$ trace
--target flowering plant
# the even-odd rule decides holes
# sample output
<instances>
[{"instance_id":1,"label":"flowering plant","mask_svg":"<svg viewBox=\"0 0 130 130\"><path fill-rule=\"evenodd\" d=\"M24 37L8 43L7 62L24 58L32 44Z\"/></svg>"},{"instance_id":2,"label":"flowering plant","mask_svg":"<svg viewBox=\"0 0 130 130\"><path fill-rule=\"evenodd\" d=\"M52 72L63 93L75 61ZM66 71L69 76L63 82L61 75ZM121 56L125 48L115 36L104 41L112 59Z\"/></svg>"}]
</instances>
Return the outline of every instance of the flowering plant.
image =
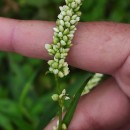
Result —
<instances>
[{"instance_id":1,"label":"flowering plant","mask_svg":"<svg viewBox=\"0 0 130 130\"><path fill-rule=\"evenodd\" d=\"M79 99L86 85L86 84L93 75L93 73L89 73L89 75L87 74L86 80L80 88L72 99L71 99L69 95L67 94L66 89L60 87L59 80L59 79L64 77L68 75L70 71L69 70L68 63L65 61L71 46L73 45L72 42L73 37L76 30L76 26L80 20L81 13L79 10L82 4L83 0L65 0L66 4L67 5L61 6L60 7L60 14L58 15L58 19L56 22L56 26L54 29L54 33L53 40L52 44L45 44L45 47L49 54L50 55L54 57L53 60L49 60L48 62L49 66L49 73L54 73L57 86L56 84L56 93L52 95L52 99L57 102L58 102L59 107L59 111L58 114L59 118L56 126L53 127L53 130L67 130L69 124L71 120L76 107ZM70 99L72 100L67 110L66 108L66 113L64 117L64 119L62 113L64 112L65 108L65 101Z\"/></svg>"}]
</instances>

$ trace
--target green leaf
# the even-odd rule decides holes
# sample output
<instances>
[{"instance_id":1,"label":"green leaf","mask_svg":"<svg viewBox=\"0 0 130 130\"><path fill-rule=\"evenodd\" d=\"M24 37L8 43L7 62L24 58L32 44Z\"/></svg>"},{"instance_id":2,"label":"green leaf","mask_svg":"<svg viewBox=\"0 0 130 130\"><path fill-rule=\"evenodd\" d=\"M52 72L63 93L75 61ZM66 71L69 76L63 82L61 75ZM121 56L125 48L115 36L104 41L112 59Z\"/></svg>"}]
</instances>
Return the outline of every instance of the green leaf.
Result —
<instances>
[{"instance_id":1,"label":"green leaf","mask_svg":"<svg viewBox=\"0 0 130 130\"><path fill-rule=\"evenodd\" d=\"M23 105L24 102L28 93L29 93L29 91L31 88L34 80L36 76L37 72L33 74L23 88L23 89L20 96L20 105Z\"/></svg>"},{"instance_id":2,"label":"green leaf","mask_svg":"<svg viewBox=\"0 0 130 130\"><path fill-rule=\"evenodd\" d=\"M94 74L92 73L86 73L86 77L85 75L86 80L79 89L75 95L72 101L69 106L68 110L65 115L62 123L64 123L68 126L72 118L77 105L80 97L84 89L84 88L88 82L92 77Z\"/></svg>"},{"instance_id":3,"label":"green leaf","mask_svg":"<svg viewBox=\"0 0 130 130\"><path fill-rule=\"evenodd\" d=\"M8 119L8 117L1 113L0 114L0 127L4 129L5 130L14 130L12 125L10 119Z\"/></svg>"}]
</instances>

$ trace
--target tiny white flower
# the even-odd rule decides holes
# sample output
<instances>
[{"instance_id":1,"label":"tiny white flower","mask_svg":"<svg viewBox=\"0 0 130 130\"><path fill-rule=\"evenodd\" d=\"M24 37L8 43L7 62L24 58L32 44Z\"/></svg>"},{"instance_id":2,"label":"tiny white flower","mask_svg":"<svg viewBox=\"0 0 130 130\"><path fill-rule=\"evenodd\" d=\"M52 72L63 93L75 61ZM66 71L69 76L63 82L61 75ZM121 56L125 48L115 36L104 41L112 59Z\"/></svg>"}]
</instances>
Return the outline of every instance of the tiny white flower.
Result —
<instances>
[{"instance_id":1,"label":"tiny white flower","mask_svg":"<svg viewBox=\"0 0 130 130\"><path fill-rule=\"evenodd\" d=\"M76 8L77 6L78 5L74 2L72 2L71 5L72 8Z\"/></svg>"},{"instance_id":2,"label":"tiny white flower","mask_svg":"<svg viewBox=\"0 0 130 130\"><path fill-rule=\"evenodd\" d=\"M58 68L58 64L59 63L55 62L51 65L54 69L57 69Z\"/></svg>"},{"instance_id":3,"label":"tiny white flower","mask_svg":"<svg viewBox=\"0 0 130 130\"><path fill-rule=\"evenodd\" d=\"M61 20L59 21L62 26L64 26L64 22L65 21Z\"/></svg>"},{"instance_id":4,"label":"tiny white flower","mask_svg":"<svg viewBox=\"0 0 130 130\"><path fill-rule=\"evenodd\" d=\"M79 11L75 13L80 17L82 13L80 12L82 11Z\"/></svg>"},{"instance_id":5,"label":"tiny white flower","mask_svg":"<svg viewBox=\"0 0 130 130\"><path fill-rule=\"evenodd\" d=\"M48 52L52 52L53 50L52 49L48 49Z\"/></svg>"},{"instance_id":6,"label":"tiny white flower","mask_svg":"<svg viewBox=\"0 0 130 130\"><path fill-rule=\"evenodd\" d=\"M58 35L60 37L64 36L63 35L62 32L59 32Z\"/></svg>"},{"instance_id":7,"label":"tiny white flower","mask_svg":"<svg viewBox=\"0 0 130 130\"><path fill-rule=\"evenodd\" d=\"M53 70L53 68L51 67L49 67L49 71L52 72Z\"/></svg>"},{"instance_id":8,"label":"tiny white flower","mask_svg":"<svg viewBox=\"0 0 130 130\"><path fill-rule=\"evenodd\" d=\"M63 11L60 13L64 16L67 14L65 13L67 12Z\"/></svg>"},{"instance_id":9,"label":"tiny white flower","mask_svg":"<svg viewBox=\"0 0 130 130\"><path fill-rule=\"evenodd\" d=\"M68 37L73 38L75 36L73 34L69 34Z\"/></svg>"},{"instance_id":10,"label":"tiny white flower","mask_svg":"<svg viewBox=\"0 0 130 130\"><path fill-rule=\"evenodd\" d=\"M66 96L65 99L65 100L69 100L71 98Z\"/></svg>"},{"instance_id":11,"label":"tiny white flower","mask_svg":"<svg viewBox=\"0 0 130 130\"><path fill-rule=\"evenodd\" d=\"M65 58L68 54L69 53L63 53L63 54Z\"/></svg>"},{"instance_id":12,"label":"tiny white flower","mask_svg":"<svg viewBox=\"0 0 130 130\"><path fill-rule=\"evenodd\" d=\"M77 16L76 21L80 21L80 17L78 17Z\"/></svg>"},{"instance_id":13,"label":"tiny white flower","mask_svg":"<svg viewBox=\"0 0 130 130\"><path fill-rule=\"evenodd\" d=\"M75 20L77 17L77 15L73 15L72 18L72 20Z\"/></svg>"},{"instance_id":14,"label":"tiny white flower","mask_svg":"<svg viewBox=\"0 0 130 130\"><path fill-rule=\"evenodd\" d=\"M62 94L65 95L66 94L66 90L64 89L63 88Z\"/></svg>"},{"instance_id":15,"label":"tiny white flower","mask_svg":"<svg viewBox=\"0 0 130 130\"><path fill-rule=\"evenodd\" d=\"M74 34L76 32L74 31L70 31L70 34Z\"/></svg>"},{"instance_id":16,"label":"tiny white flower","mask_svg":"<svg viewBox=\"0 0 130 130\"><path fill-rule=\"evenodd\" d=\"M53 101L58 101L59 95L57 94L53 94L52 97Z\"/></svg>"},{"instance_id":17,"label":"tiny white flower","mask_svg":"<svg viewBox=\"0 0 130 130\"><path fill-rule=\"evenodd\" d=\"M69 28L72 30L76 27L73 25Z\"/></svg>"},{"instance_id":18,"label":"tiny white flower","mask_svg":"<svg viewBox=\"0 0 130 130\"><path fill-rule=\"evenodd\" d=\"M67 128L66 124L62 124L62 130L67 130Z\"/></svg>"},{"instance_id":19,"label":"tiny white flower","mask_svg":"<svg viewBox=\"0 0 130 130\"><path fill-rule=\"evenodd\" d=\"M58 59L62 56L61 55L58 51L55 56L56 59Z\"/></svg>"},{"instance_id":20,"label":"tiny white flower","mask_svg":"<svg viewBox=\"0 0 130 130\"><path fill-rule=\"evenodd\" d=\"M62 64L59 64L59 69L60 69L64 66Z\"/></svg>"},{"instance_id":21,"label":"tiny white flower","mask_svg":"<svg viewBox=\"0 0 130 130\"><path fill-rule=\"evenodd\" d=\"M81 8L79 7L77 7L73 10L77 11Z\"/></svg>"},{"instance_id":22,"label":"tiny white flower","mask_svg":"<svg viewBox=\"0 0 130 130\"><path fill-rule=\"evenodd\" d=\"M56 32L59 32L58 28L54 28L52 29Z\"/></svg>"},{"instance_id":23,"label":"tiny white flower","mask_svg":"<svg viewBox=\"0 0 130 130\"><path fill-rule=\"evenodd\" d=\"M75 0L76 3L79 4L81 3L81 0Z\"/></svg>"},{"instance_id":24,"label":"tiny white flower","mask_svg":"<svg viewBox=\"0 0 130 130\"><path fill-rule=\"evenodd\" d=\"M61 6L59 7L61 11L63 11L63 7Z\"/></svg>"},{"instance_id":25,"label":"tiny white flower","mask_svg":"<svg viewBox=\"0 0 130 130\"><path fill-rule=\"evenodd\" d=\"M58 74L59 77L62 78L64 77L64 74L60 71Z\"/></svg>"},{"instance_id":26,"label":"tiny white flower","mask_svg":"<svg viewBox=\"0 0 130 130\"><path fill-rule=\"evenodd\" d=\"M61 58L64 59L65 59L65 58L64 54L61 54Z\"/></svg>"},{"instance_id":27,"label":"tiny white flower","mask_svg":"<svg viewBox=\"0 0 130 130\"><path fill-rule=\"evenodd\" d=\"M58 33L56 32L54 32L54 36L57 37L58 35Z\"/></svg>"},{"instance_id":28,"label":"tiny white flower","mask_svg":"<svg viewBox=\"0 0 130 130\"><path fill-rule=\"evenodd\" d=\"M58 46L54 45L53 46L54 51L57 51L57 47Z\"/></svg>"},{"instance_id":29,"label":"tiny white flower","mask_svg":"<svg viewBox=\"0 0 130 130\"><path fill-rule=\"evenodd\" d=\"M58 69L54 69L53 71L55 75L56 74L57 75L59 71Z\"/></svg>"},{"instance_id":30,"label":"tiny white flower","mask_svg":"<svg viewBox=\"0 0 130 130\"><path fill-rule=\"evenodd\" d=\"M61 21L63 19L63 15L61 14L59 14L58 17Z\"/></svg>"},{"instance_id":31,"label":"tiny white flower","mask_svg":"<svg viewBox=\"0 0 130 130\"><path fill-rule=\"evenodd\" d=\"M64 50L66 51L64 52L68 53L70 49L68 48Z\"/></svg>"},{"instance_id":32,"label":"tiny white flower","mask_svg":"<svg viewBox=\"0 0 130 130\"><path fill-rule=\"evenodd\" d=\"M68 27L72 26L71 25L69 22L65 22L65 26Z\"/></svg>"},{"instance_id":33,"label":"tiny white flower","mask_svg":"<svg viewBox=\"0 0 130 130\"><path fill-rule=\"evenodd\" d=\"M65 67L69 67L68 66L67 62L64 62L63 66Z\"/></svg>"},{"instance_id":34,"label":"tiny white flower","mask_svg":"<svg viewBox=\"0 0 130 130\"><path fill-rule=\"evenodd\" d=\"M70 22L71 24L75 24L76 22L76 20L71 20Z\"/></svg>"},{"instance_id":35,"label":"tiny white flower","mask_svg":"<svg viewBox=\"0 0 130 130\"><path fill-rule=\"evenodd\" d=\"M66 43L68 41L68 37L65 35L64 37L63 35L63 39Z\"/></svg>"},{"instance_id":36,"label":"tiny white flower","mask_svg":"<svg viewBox=\"0 0 130 130\"><path fill-rule=\"evenodd\" d=\"M59 62L60 64L64 64L64 60L62 58Z\"/></svg>"},{"instance_id":37,"label":"tiny white flower","mask_svg":"<svg viewBox=\"0 0 130 130\"><path fill-rule=\"evenodd\" d=\"M70 20L70 16L65 16L64 18L65 22L71 21Z\"/></svg>"},{"instance_id":38,"label":"tiny white flower","mask_svg":"<svg viewBox=\"0 0 130 130\"><path fill-rule=\"evenodd\" d=\"M54 61L56 62L60 61L55 57L54 56Z\"/></svg>"},{"instance_id":39,"label":"tiny white flower","mask_svg":"<svg viewBox=\"0 0 130 130\"><path fill-rule=\"evenodd\" d=\"M63 26L60 25L59 27L59 31L63 32L64 30Z\"/></svg>"},{"instance_id":40,"label":"tiny white flower","mask_svg":"<svg viewBox=\"0 0 130 130\"><path fill-rule=\"evenodd\" d=\"M54 61L53 60L49 60L48 63L50 65L52 65Z\"/></svg>"},{"instance_id":41,"label":"tiny white flower","mask_svg":"<svg viewBox=\"0 0 130 130\"><path fill-rule=\"evenodd\" d=\"M68 67L65 67L63 70L65 75L67 75L69 72Z\"/></svg>"},{"instance_id":42,"label":"tiny white flower","mask_svg":"<svg viewBox=\"0 0 130 130\"><path fill-rule=\"evenodd\" d=\"M69 7L66 5L64 5L63 8L65 11L69 10Z\"/></svg>"},{"instance_id":43,"label":"tiny white flower","mask_svg":"<svg viewBox=\"0 0 130 130\"><path fill-rule=\"evenodd\" d=\"M45 44L45 48L48 50L49 49L51 49L51 45L49 44Z\"/></svg>"},{"instance_id":44,"label":"tiny white flower","mask_svg":"<svg viewBox=\"0 0 130 130\"><path fill-rule=\"evenodd\" d=\"M61 40L61 45L65 46L66 44L67 43L63 40Z\"/></svg>"},{"instance_id":45,"label":"tiny white flower","mask_svg":"<svg viewBox=\"0 0 130 130\"><path fill-rule=\"evenodd\" d=\"M64 32L65 35L69 33L69 29L65 29Z\"/></svg>"}]
</instances>

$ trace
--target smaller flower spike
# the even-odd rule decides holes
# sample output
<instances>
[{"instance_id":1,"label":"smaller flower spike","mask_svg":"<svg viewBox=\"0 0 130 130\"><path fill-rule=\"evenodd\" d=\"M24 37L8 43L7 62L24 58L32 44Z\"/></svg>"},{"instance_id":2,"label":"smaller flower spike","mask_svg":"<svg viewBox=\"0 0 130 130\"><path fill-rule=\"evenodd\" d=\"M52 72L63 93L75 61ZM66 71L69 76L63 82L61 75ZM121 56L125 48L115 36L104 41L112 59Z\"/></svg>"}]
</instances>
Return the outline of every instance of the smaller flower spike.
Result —
<instances>
[{"instance_id":1,"label":"smaller flower spike","mask_svg":"<svg viewBox=\"0 0 130 130\"><path fill-rule=\"evenodd\" d=\"M56 27L52 30L54 30L53 43L51 44L45 44L45 47L49 54L49 55L54 56L54 59L49 61L48 62L49 66L49 71L54 74L61 78L68 75L69 73L68 63L66 62L65 61L71 46L72 46L72 40L74 36L74 34L76 30L76 26L80 20L81 13L79 10L82 4L82 1L84 0L65 0L66 4L67 5L61 6L60 5L60 9L61 13L58 15L58 19L56 22Z\"/></svg>"}]
</instances>

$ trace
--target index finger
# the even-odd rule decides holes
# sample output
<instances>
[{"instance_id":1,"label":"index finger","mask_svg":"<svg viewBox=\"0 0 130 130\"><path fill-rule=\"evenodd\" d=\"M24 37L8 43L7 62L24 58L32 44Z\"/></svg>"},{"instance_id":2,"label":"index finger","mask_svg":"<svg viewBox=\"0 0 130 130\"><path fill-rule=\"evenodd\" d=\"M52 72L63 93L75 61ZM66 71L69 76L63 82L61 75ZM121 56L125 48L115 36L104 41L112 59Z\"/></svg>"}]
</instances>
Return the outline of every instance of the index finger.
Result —
<instances>
[{"instance_id":1,"label":"index finger","mask_svg":"<svg viewBox=\"0 0 130 130\"><path fill-rule=\"evenodd\" d=\"M118 69L124 63L128 56L130 51L130 36L129 38L130 30L130 25L126 24L115 23L107 22L93 22L91 23L81 23L78 25L78 29L75 35L73 42L73 46L71 50L67 59L70 65L77 67L81 69L97 72L105 73L110 74L114 71ZM44 47L45 43L50 43L52 42L53 32L53 27L55 26L55 22L29 21L12 20L10 19L0 18L0 50L4 51L8 51L15 52L21 54L25 56L44 59L46 60L50 58L47 52Z\"/></svg>"}]
</instances>

